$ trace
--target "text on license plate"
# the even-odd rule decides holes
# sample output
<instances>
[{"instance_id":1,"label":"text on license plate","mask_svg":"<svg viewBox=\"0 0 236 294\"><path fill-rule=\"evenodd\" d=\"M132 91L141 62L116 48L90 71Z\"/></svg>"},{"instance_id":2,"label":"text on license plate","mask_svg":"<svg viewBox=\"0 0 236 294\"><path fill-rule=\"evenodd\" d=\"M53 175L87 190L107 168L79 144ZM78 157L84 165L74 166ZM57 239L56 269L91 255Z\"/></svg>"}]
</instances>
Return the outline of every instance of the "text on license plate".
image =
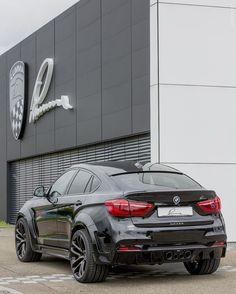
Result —
<instances>
[{"instance_id":1,"label":"text on license plate","mask_svg":"<svg viewBox=\"0 0 236 294\"><path fill-rule=\"evenodd\" d=\"M174 217L183 216L191 216L193 215L193 211L192 207L159 207L158 210L158 216L161 217L166 217L170 216Z\"/></svg>"}]
</instances>

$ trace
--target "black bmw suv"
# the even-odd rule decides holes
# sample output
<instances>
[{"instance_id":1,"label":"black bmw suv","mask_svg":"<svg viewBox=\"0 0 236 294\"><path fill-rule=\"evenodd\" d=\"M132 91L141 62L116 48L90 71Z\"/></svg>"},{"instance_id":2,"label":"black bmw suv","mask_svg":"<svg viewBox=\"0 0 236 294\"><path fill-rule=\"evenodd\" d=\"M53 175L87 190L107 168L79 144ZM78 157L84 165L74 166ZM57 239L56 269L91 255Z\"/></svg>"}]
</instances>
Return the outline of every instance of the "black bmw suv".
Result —
<instances>
[{"instance_id":1,"label":"black bmw suv","mask_svg":"<svg viewBox=\"0 0 236 294\"><path fill-rule=\"evenodd\" d=\"M81 282L98 282L106 280L110 266L122 264L157 264L183 262L188 272L195 275L204 274L210 274L216 271L220 263L220 259L226 255L226 235L224 222L221 212L221 201L214 191L207 190L191 178L179 171L165 165L128 161L81 164L72 167L59 177L46 192L45 187L38 187L34 193L34 197L23 206L18 215L15 229L16 251L19 260L23 262L39 261L43 253L50 254L69 259L75 279Z\"/></svg>"}]
</instances>

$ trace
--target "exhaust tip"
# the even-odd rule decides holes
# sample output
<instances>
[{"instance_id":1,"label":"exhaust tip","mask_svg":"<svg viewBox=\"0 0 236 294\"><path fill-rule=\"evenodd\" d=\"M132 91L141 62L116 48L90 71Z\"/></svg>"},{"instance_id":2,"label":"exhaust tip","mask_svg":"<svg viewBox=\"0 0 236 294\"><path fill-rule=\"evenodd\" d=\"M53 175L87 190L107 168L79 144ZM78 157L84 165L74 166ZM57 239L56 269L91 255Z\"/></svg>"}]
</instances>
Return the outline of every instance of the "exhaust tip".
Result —
<instances>
[{"instance_id":1,"label":"exhaust tip","mask_svg":"<svg viewBox=\"0 0 236 294\"><path fill-rule=\"evenodd\" d=\"M187 259L191 258L192 254L191 251L187 250L189 251L187 251L184 253L184 257Z\"/></svg>"},{"instance_id":2,"label":"exhaust tip","mask_svg":"<svg viewBox=\"0 0 236 294\"><path fill-rule=\"evenodd\" d=\"M168 251L168 253L167 251L165 255L167 260L172 260L173 256L173 253L170 251Z\"/></svg>"},{"instance_id":3,"label":"exhaust tip","mask_svg":"<svg viewBox=\"0 0 236 294\"><path fill-rule=\"evenodd\" d=\"M177 260L179 257L177 253L176 252L173 256L173 260Z\"/></svg>"}]
</instances>

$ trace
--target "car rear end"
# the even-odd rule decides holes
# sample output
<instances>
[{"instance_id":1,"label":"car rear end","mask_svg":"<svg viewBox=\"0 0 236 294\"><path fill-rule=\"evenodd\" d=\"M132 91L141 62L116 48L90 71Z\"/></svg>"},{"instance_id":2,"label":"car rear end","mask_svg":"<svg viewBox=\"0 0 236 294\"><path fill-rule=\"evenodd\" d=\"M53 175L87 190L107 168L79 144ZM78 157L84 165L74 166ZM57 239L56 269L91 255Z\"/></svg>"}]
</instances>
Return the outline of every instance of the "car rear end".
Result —
<instances>
[{"instance_id":1,"label":"car rear end","mask_svg":"<svg viewBox=\"0 0 236 294\"><path fill-rule=\"evenodd\" d=\"M187 265L202 260L218 260L226 255L226 235L224 222L221 210L221 201L214 191L206 190L190 178L183 174L178 172L162 172L156 173L149 173L145 172L113 175L113 180L121 187L134 189L123 193L125 197L107 200L105 204L110 220L115 252L113 259L113 263L118 264L158 264L174 262L183 262Z\"/></svg>"}]
</instances>

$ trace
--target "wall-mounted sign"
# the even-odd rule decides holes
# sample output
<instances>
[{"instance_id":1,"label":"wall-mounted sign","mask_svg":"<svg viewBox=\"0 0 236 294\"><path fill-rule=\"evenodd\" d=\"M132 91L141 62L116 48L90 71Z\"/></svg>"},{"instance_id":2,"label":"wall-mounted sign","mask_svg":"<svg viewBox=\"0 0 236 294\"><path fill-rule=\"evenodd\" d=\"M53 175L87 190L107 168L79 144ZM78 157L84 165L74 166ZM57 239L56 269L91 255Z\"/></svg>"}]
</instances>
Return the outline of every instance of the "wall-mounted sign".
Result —
<instances>
[{"instance_id":1,"label":"wall-mounted sign","mask_svg":"<svg viewBox=\"0 0 236 294\"><path fill-rule=\"evenodd\" d=\"M9 89L10 111L10 116L11 126L14 138L17 140L22 137L24 128L27 109L26 86L26 67L25 63L21 61L17 61L10 69L9 78Z\"/></svg>"},{"instance_id":2,"label":"wall-mounted sign","mask_svg":"<svg viewBox=\"0 0 236 294\"><path fill-rule=\"evenodd\" d=\"M73 108L70 104L68 96L61 96L61 98L44 104L42 104L47 95L51 82L53 73L54 63L53 59L49 58L48 58L46 59L45 59L40 68L36 81L33 92L31 103L30 113L29 120L30 123L35 122L44 114L50 110L56 107L60 107L60 106L67 110Z\"/></svg>"},{"instance_id":3,"label":"wall-mounted sign","mask_svg":"<svg viewBox=\"0 0 236 294\"><path fill-rule=\"evenodd\" d=\"M17 140L22 138L25 123L26 119L27 109L27 89L26 85L27 81L27 68L25 63L21 61L17 61L10 70L9 79L9 90L10 110L10 114L11 126L14 138ZM63 95L58 99L43 104L43 102L47 96L53 75L54 63L53 59L47 57L43 62L38 73L33 92L31 103L29 119L30 123L36 122L41 116L50 110L56 107L62 107L67 110L73 108L69 100L69 96Z\"/></svg>"}]
</instances>

